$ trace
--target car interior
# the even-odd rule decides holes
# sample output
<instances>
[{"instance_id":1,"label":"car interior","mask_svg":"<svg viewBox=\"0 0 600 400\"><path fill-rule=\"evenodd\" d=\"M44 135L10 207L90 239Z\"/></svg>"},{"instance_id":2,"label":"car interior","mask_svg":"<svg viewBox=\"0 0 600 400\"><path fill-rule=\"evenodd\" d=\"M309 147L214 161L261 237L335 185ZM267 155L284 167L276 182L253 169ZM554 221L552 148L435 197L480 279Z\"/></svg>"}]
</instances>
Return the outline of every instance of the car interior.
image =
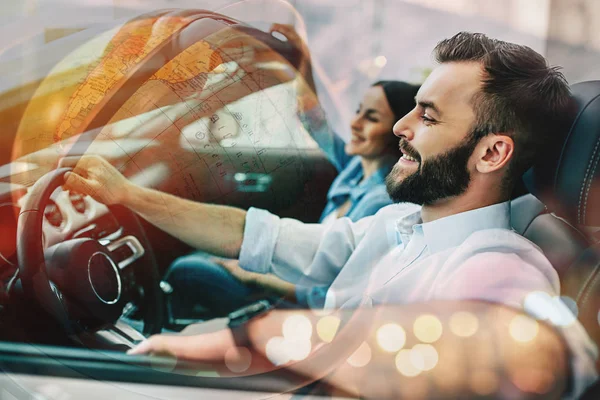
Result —
<instances>
[{"instance_id":1,"label":"car interior","mask_svg":"<svg viewBox=\"0 0 600 400\"><path fill-rule=\"evenodd\" d=\"M599 224L595 197L598 193L598 173L597 169L598 157L596 146L599 136L600 121L597 116L600 105L600 81L590 81L572 85L572 92L578 108L578 113L574 122L564 141L543 165L536 165L523 177L530 192L546 204L541 210L532 199L528 207L529 217L521 219L522 234L540 247L557 271L561 282L562 295L572 299L577 303L578 318L596 344L600 343L600 336L598 307L600 255L593 229L588 229ZM598 397L600 388L597 383L584 397L590 399Z\"/></svg>"},{"instance_id":2,"label":"car interior","mask_svg":"<svg viewBox=\"0 0 600 400\"><path fill-rule=\"evenodd\" d=\"M0 366L5 372L72 377L86 376L105 381L128 381L133 376L140 383L279 392L302 389L310 380L283 370L268 375L218 379L195 363L178 363L178 373L173 373L169 358L125 355L124 351L165 327L177 331L202 316L181 316L169 308L169 288L161 279L168 264L192 249L145 222L127 208L103 205L90 198L61 190L65 169L55 169L59 147L68 143L68 155L91 153L105 155L137 183L192 199L246 208L251 205L306 222L315 222L324 203L326 190L336 173L320 151L305 138L291 134L291 140L305 140L309 145L272 147L242 142L252 127L267 127L264 119L253 125L236 106L258 93L269 93L284 88L294 67L298 65L298 55L286 43L224 15L199 10L163 11L150 17L158 19L167 17L183 21L175 31L114 85L103 99L87 109L77 129L52 145L26 144L36 151L22 150L20 157L0 168L0 210L1 216L0 278L8 283L0 298ZM600 80L572 84L572 92L578 108L576 120L561 142L523 177L525 187L512 201L511 218L514 229L540 247L559 274L563 295L575 301L577 316L595 343L600 346L600 237L595 227L600 227ZM144 90L157 72L191 45L201 40L210 41L239 62L241 56L226 50L237 46L259 48L265 58L245 77L230 77L234 83L254 83L240 92L239 85L229 89L214 77L215 93L223 94L218 104L202 98L169 98L168 94L144 104ZM137 115L144 115L146 125L133 127L124 138L117 133ZM584 395L585 400L600 398L600 384L596 384ZM267 98L266 113L277 114L279 102ZM141 320L144 335L129 326L127 320ZM183 122L177 130L170 130L174 116ZM195 113L184 114L179 111L182 106ZM285 118L265 120L285 124ZM87 271L78 267L84 259ZM227 60L219 64L226 72ZM103 256L106 247L111 257Z\"/></svg>"}]
</instances>

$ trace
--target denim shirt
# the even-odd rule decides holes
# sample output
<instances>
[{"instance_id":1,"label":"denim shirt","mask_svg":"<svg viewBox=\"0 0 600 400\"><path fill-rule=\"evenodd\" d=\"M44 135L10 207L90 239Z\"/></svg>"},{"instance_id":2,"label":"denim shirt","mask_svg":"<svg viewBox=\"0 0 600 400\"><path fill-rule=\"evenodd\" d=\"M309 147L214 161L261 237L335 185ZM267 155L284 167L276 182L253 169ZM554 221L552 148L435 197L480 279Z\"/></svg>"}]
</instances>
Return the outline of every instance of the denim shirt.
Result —
<instances>
[{"instance_id":1,"label":"denim shirt","mask_svg":"<svg viewBox=\"0 0 600 400\"><path fill-rule=\"evenodd\" d=\"M329 189L327 196L327 203L320 218L319 222L323 222L325 218L340 207L349 199L351 204L345 215L353 221L375 214L380 208L393 204L385 188L385 178L393 166L393 162L386 163L369 178L361 182L364 175L362 165L358 156L353 157L346 154L345 149L345 142L334 133L327 122L324 112L321 107L317 106L305 112L299 112L298 116L303 125L324 152L329 160L335 166L339 173Z\"/></svg>"},{"instance_id":2,"label":"denim shirt","mask_svg":"<svg viewBox=\"0 0 600 400\"><path fill-rule=\"evenodd\" d=\"M353 221L356 221L367 216L373 215L380 209L392 203L385 186L385 178L392 168L392 165L386 165L378 170L371 176L367 179L361 182L364 174L361 162L359 157L353 157L339 174L333 182L327 194L327 203L324 209L319 222L322 222L329 214L334 212L349 199L351 204L345 215Z\"/></svg>"}]
</instances>

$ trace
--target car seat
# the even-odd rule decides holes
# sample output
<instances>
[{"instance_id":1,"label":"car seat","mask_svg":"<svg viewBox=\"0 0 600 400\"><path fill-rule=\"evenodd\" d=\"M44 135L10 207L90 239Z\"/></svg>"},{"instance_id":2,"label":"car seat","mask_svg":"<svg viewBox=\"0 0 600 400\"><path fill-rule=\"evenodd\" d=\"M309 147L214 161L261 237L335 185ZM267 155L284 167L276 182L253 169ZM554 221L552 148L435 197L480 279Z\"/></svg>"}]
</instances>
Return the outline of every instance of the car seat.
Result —
<instances>
[{"instance_id":1,"label":"car seat","mask_svg":"<svg viewBox=\"0 0 600 400\"><path fill-rule=\"evenodd\" d=\"M525 183L530 192L543 202L545 208L528 196L513 201L515 229L540 247L557 271L561 281L561 294L575 300L578 308L578 318L596 345L600 345L600 245L590 232L592 227L600 226L600 137L600 81L589 81L572 85L572 93L577 106L577 112L573 125L562 141L524 176ZM596 382L581 398L588 400L600 398L600 382ZM518 217L518 210L523 210L524 218Z\"/></svg>"}]
</instances>

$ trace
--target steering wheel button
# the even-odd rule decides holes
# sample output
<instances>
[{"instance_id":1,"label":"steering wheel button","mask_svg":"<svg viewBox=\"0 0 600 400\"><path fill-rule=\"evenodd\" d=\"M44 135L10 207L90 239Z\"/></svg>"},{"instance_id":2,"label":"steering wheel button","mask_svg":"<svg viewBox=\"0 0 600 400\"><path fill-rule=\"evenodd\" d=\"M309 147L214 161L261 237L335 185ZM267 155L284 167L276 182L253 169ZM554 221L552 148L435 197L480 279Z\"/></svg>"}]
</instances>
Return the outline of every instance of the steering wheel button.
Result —
<instances>
[{"instance_id":1,"label":"steering wheel button","mask_svg":"<svg viewBox=\"0 0 600 400\"><path fill-rule=\"evenodd\" d=\"M125 245L120 246L112 251L113 257L117 260L115 261L119 262L133 256L133 251L127 244L123 244Z\"/></svg>"}]
</instances>

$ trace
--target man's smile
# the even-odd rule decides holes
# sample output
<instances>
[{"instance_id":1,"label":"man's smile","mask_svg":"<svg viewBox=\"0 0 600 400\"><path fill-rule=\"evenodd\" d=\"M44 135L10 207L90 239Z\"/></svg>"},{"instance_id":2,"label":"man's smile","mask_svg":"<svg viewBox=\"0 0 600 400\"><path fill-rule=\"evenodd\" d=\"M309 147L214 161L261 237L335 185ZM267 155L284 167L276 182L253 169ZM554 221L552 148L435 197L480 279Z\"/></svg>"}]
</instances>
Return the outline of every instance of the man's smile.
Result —
<instances>
[{"instance_id":1,"label":"man's smile","mask_svg":"<svg viewBox=\"0 0 600 400\"><path fill-rule=\"evenodd\" d=\"M408 165L413 165L418 164L418 161L414 158L404 153L400 159L401 162Z\"/></svg>"},{"instance_id":2,"label":"man's smile","mask_svg":"<svg viewBox=\"0 0 600 400\"><path fill-rule=\"evenodd\" d=\"M402 155L399 161L403 164L408 165L416 165L420 162L418 158L410 155L407 151L406 149L407 145L403 142L401 141L399 146L402 153Z\"/></svg>"}]
</instances>

